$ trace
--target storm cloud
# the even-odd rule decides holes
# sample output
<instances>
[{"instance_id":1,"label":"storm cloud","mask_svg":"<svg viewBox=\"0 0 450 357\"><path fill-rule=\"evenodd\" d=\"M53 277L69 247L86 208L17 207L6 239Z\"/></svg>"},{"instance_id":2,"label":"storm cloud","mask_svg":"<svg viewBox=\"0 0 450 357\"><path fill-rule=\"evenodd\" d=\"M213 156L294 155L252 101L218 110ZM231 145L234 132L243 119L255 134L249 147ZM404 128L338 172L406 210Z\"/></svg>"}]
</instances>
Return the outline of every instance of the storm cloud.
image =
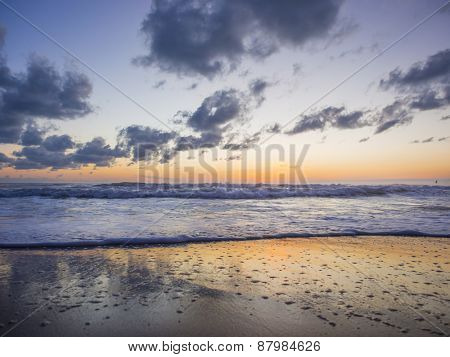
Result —
<instances>
[{"instance_id":1,"label":"storm cloud","mask_svg":"<svg viewBox=\"0 0 450 357\"><path fill-rule=\"evenodd\" d=\"M283 46L298 47L313 39L328 37L337 21L339 11L342 1L338 0L330 0L304 1L290 0L279 2L268 0L231 1L223 0L203 0L188 2L181 0L173 0L167 1L157 0L152 3L152 8L142 23L141 30L145 36L148 53L135 59L134 63L144 66L156 66L161 70L186 75L201 75L211 78L222 72L235 69L244 56L263 59L276 52Z\"/></svg>"}]
</instances>

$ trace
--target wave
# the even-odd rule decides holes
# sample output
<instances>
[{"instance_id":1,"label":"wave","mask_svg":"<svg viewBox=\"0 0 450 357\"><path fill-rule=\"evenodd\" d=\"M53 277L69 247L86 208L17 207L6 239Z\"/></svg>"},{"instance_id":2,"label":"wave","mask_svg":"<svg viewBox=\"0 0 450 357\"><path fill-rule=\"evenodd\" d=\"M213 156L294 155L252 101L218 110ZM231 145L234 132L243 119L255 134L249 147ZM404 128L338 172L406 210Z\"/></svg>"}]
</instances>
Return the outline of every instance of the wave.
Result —
<instances>
[{"instance_id":1,"label":"wave","mask_svg":"<svg viewBox=\"0 0 450 357\"><path fill-rule=\"evenodd\" d=\"M168 237L130 238L110 238L91 240L73 240L67 242L63 241L19 242L0 242L0 249L51 248L70 248L103 247L114 246L125 247L180 244L197 243L208 243L230 241L245 241L275 239L290 238L306 238L343 237L362 237L373 236L378 237L382 236L401 237L416 237L439 238L450 238L450 234L432 234L411 230L389 231L373 232L354 230L340 233L322 233L318 234L308 233L298 233L294 232L268 235L241 237L199 237L183 235Z\"/></svg>"},{"instance_id":2,"label":"wave","mask_svg":"<svg viewBox=\"0 0 450 357\"><path fill-rule=\"evenodd\" d=\"M148 198L172 198L195 199L271 199L295 197L310 197L343 198L397 195L432 196L448 196L450 192L450 186L426 186L404 185L343 185L339 184L325 185L276 185L262 184L256 185L196 184L142 184L138 186L134 183L119 183L117 184L83 185L63 185L59 184L39 185L28 185L24 187L10 184L0 186L0 198L39 197L57 199L77 198L82 199L125 199Z\"/></svg>"}]
</instances>

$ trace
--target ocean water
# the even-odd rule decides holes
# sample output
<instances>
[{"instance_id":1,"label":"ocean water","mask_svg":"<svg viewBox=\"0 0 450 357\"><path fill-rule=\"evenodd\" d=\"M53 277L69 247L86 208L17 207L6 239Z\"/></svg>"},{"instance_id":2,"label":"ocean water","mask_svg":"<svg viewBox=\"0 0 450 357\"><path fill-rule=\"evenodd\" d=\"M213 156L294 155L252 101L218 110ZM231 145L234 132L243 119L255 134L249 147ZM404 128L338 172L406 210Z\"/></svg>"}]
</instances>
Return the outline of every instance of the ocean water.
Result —
<instances>
[{"instance_id":1,"label":"ocean water","mask_svg":"<svg viewBox=\"0 0 450 357\"><path fill-rule=\"evenodd\" d=\"M166 243L234 239L272 238L297 236L356 235L397 235L450 236L450 186L390 185L313 185L305 186L283 185L247 185L243 186L216 184L192 185L187 184L171 185L137 185L133 183L113 184L0 184L0 247L29 246L72 246L120 244Z\"/></svg>"}]
</instances>

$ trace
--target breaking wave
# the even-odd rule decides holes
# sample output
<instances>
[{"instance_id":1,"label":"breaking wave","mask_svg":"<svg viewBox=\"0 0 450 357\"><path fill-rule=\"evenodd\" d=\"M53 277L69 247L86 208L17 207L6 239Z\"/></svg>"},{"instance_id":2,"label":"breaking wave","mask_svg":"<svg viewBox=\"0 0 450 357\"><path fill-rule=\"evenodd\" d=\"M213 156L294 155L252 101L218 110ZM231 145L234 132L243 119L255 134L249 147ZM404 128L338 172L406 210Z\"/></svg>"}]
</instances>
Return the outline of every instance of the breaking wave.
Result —
<instances>
[{"instance_id":1,"label":"breaking wave","mask_svg":"<svg viewBox=\"0 0 450 357\"><path fill-rule=\"evenodd\" d=\"M369 236L426 237L435 238L450 238L449 234L432 234L411 230L373 232L354 230L350 230L342 233L308 233L296 232L257 236L239 237L199 237L186 235L149 237L147 238L140 237L132 238L111 238L82 240L58 241L15 242L0 242L0 248L74 248L112 246L124 247L131 246L175 244L200 243L207 243L229 241L244 241L270 239L295 238L307 238L316 239L327 237L358 237L363 238Z\"/></svg>"},{"instance_id":2,"label":"breaking wave","mask_svg":"<svg viewBox=\"0 0 450 357\"><path fill-rule=\"evenodd\" d=\"M448 196L450 192L450 186L388 185L344 185L338 184L324 185L320 184L308 185L276 185L262 184L256 185L196 184L143 184L138 186L134 183L115 183L117 184L83 185L48 185L38 184L16 187L12 184L4 184L0 186L0 198L40 197L58 199L72 198L85 199L125 199L148 198L172 198L195 199L271 199L295 197L311 197L344 198L395 195L423 196Z\"/></svg>"}]
</instances>

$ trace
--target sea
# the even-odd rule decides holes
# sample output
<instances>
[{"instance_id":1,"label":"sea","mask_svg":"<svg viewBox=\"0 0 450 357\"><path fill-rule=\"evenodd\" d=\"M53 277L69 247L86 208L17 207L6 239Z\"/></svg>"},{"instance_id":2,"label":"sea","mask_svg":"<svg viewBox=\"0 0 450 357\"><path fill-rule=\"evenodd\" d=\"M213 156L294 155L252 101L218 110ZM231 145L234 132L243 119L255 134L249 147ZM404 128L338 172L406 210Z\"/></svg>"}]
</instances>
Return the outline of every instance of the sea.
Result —
<instances>
[{"instance_id":1,"label":"sea","mask_svg":"<svg viewBox=\"0 0 450 357\"><path fill-rule=\"evenodd\" d=\"M368 235L450 237L450 186L393 184L373 185L338 184L286 185L256 184L238 185L234 184L151 184L121 183L96 184L2 183L0 187L0 247L67 247L119 245L163 244L229 240L260 239L274 239L286 237L345 236L356 236L362 239Z\"/></svg>"}]
</instances>

